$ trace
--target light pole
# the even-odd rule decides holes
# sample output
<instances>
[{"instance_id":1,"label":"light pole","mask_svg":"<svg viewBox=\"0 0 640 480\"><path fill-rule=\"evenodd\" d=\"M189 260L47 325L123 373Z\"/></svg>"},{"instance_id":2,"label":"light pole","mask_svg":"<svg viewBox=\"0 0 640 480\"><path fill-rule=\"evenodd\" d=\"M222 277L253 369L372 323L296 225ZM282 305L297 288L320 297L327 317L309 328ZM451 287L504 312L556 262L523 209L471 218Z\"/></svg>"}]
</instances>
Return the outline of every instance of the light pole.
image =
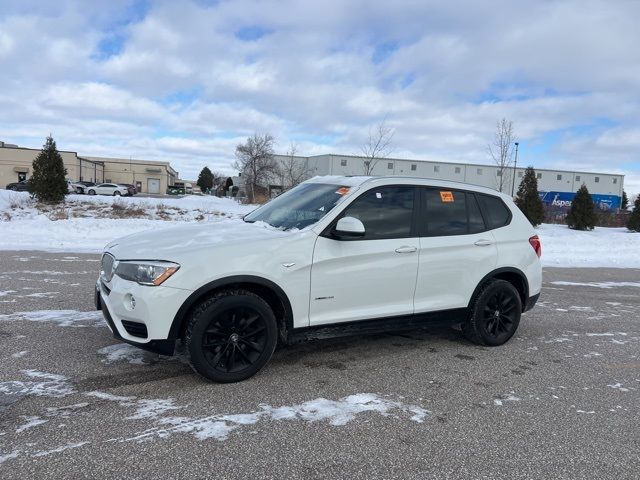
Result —
<instances>
[{"instance_id":1,"label":"light pole","mask_svg":"<svg viewBox=\"0 0 640 480\"><path fill-rule=\"evenodd\" d=\"M515 142L515 148L516 146L515 153L514 168L512 184L512 198L514 195L515 181L517 168L517 164L518 150L519 142Z\"/></svg>"}]
</instances>

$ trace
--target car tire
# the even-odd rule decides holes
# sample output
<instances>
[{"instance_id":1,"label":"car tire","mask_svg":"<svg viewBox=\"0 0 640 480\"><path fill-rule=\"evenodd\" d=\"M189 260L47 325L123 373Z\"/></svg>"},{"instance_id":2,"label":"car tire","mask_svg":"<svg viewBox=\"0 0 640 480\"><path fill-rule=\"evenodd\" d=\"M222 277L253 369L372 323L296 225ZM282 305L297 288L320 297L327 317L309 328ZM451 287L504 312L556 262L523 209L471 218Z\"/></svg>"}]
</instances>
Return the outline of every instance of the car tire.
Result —
<instances>
[{"instance_id":1,"label":"car tire","mask_svg":"<svg viewBox=\"0 0 640 480\"><path fill-rule=\"evenodd\" d=\"M11 187L9 187L8 190L15 191L19 190L18 189L17 187L13 186Z\"/></svg>"},{"instance_id":2,"label":"car tire","mask_svg":"<svg viewBox=\"0 0 640 480\"><path fill-rule=\"evenodd\" d=\"M81 188L77 187L76 189L76 193L79 194L83 194L84 192L85 191Z\"/></svg>"},{"instance_id":3,"label":"car tire","mask_svg":"<svg viewBox=\"0 0 640 480\"><path fill-rule=\"evenodd\" d=\"M255 374L269 362L277 345L278 331L276 319L270 306L259 296L251 292L241 290L225 290L217 293L203 301L194 308L187 322L184 338L186 355L191 366L200 375L215 382L224 383L238 382L247 379Z\"/></svg>"},{"instance_id":4,"label":"car tire","mask_svg":"<svg viewBox=\"0 0 640 480\"><path fill-rule=\"evenodd\" d=\"M488 346L498 346L507 342L515 333L518 327L522 311L522 301L519 293L513 285L505 280L493 279L484 284L472 301L469 317L462 325L462 333L467 339L476 344Z\"/></svg>"},{"instance_id":5,"label":"car tire","mask_svg":"<svg viewBox=\"0 0 640 480\"><path fill-rule=\"evenodd\" d=\"M89 195L96 195L96 191L92 189L89 189L88 192Z\"/></svg>"},{"instance_id":6,"label":"car tire","mask_svg":"<svg viewBox=\"0 0 640 480\"><path fill-rule=\"evenodd\" d=\"M120 192L116 190L115 192L114 190L113 196L121 196L121 193Z\"/></svg>"}]
</instances>

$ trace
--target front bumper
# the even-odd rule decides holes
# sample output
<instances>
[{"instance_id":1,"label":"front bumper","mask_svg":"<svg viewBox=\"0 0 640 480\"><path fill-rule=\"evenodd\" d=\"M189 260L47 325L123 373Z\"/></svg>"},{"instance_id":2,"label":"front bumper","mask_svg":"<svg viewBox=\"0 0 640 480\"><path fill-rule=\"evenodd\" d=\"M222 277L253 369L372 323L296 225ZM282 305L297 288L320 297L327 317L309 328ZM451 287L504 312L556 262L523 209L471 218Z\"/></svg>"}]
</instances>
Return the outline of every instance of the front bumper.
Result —
<instances>
[{"instance_id":1,"label":"front bumper","mask_svg":"<svg viewBox=\"0 0 640 480\"><path fill-rule=\"evenodd\" d=\"M96 284L95 291L95 303L96 309L101 310L106 321L115 338L143 349L166 355L173 355L175 347L176 339L169 339L169 332L175 315L180 307L192 292L180 289L160 286L156 287L141 286L136 283L114 277L108 285L99 280ZM135 298L135 307L131 306L131 297Z\"/></svg>"}]
</instances>

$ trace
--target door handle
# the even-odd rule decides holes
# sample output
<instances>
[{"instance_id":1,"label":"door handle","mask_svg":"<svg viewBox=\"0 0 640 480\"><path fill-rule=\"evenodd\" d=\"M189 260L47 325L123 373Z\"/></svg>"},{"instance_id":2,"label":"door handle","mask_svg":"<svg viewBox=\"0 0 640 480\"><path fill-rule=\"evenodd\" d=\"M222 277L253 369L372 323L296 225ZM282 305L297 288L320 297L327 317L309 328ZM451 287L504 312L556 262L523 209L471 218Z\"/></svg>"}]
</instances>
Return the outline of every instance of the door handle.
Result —
<instances>
[{"instance_id":1,"label":"door handle","mask_svg":"<svg viewBox=\"0 0 640 480\"><path fill-rule=\"evenodd\" d=\"M417 248L414 246L402 246L395 249L396 254L397 253L412 253L417 251Z\"/></svg>"},{"instance_id":2,"label":"door handle","mask_svg":"<svg viewBox=\"0 0 640 480\"><path fill-rule=\"evenodd\" d=\"M488 246L493 244L494 243L490 240L485 239L481 239L474 242L474 245L479 246Z\"/></svg>"}]
</instances>

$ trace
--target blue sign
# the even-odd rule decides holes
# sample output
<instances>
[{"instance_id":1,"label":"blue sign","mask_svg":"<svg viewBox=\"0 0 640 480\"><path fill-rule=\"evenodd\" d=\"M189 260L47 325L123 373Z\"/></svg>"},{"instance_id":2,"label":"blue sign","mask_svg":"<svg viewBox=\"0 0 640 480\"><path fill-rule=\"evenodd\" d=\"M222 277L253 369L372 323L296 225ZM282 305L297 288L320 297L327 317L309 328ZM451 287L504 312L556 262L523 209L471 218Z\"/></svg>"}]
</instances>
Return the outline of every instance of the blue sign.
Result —
<instances>
[{"instance_id":1,"label":"blue sign","mask_svg":"<svg viewBox=\"0 0 640 480\"><path fill-rule=\"evenodd\" d=\"M562 207L567 208L571 207L572 201L575 196L575 192L540 191L539 194L543 202L547 205L555 207ZM591 194L592 199L597 208L601 210L618 210L621 206L621 197L614 195Z\"/></svg>"}]
</instances>

